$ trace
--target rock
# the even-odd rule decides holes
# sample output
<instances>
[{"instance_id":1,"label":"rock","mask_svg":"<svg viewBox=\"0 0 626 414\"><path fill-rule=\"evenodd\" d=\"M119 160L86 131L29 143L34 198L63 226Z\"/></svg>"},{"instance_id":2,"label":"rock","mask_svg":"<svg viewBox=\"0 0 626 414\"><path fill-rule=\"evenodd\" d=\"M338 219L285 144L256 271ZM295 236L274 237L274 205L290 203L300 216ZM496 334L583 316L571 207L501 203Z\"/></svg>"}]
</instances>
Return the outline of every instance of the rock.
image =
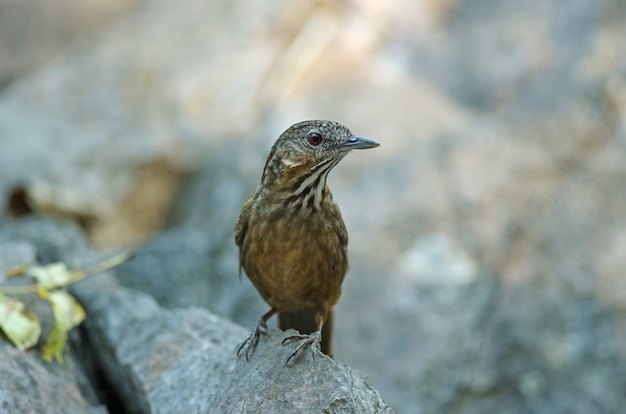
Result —
<instances>
[{"instance_id":1,"label":"rock","mask_svg":"<svg viewBox=\"0 0 626 414\"><path fill-rule=\"evenodd\" d=\"M0 242L0 268L2 271L0 274L0 284L4 284L9 279L6 273L14 269L20 268L22 266L36 263L36 248L28 242L8 242Z\"/></svg>"},{"instance_id":2,"label":"rock","mask_svg":"<svg viewBox=\"0 0 626 414\"><path fill-rule=\"evenodd\" d=\"M281 342L285 337L298 333L293 330L288 331L270 330L271 339L267 340L263 336L249 362L242 357L225 365L222 377L209 401L209 405L218 412L300 412L317 413L321 412L336 413L350 412L391 413L391 409L363 376L354 371L338 360L333 360L317 350L307 350L286 367L285 362L296 345L282 346Z\"/></svg>"},{"instance_id":3,"label":"rock","mask_svg":"<svg viewBox=\"0 0 626 414\"><path fill-rule=\"evenodd\" d=\"M163 306L170 308L196 306L202 306L221 316L229 318L246 326L252 326L261 314L267 311L267 307L261 299L245 276L238 277L238 263L234 243L227 248L215 242L211 232L182 227L178 229L166 231L154 237L138 249L133 259L121 265L115 272L120 284L148 293Z\"/></svg>"},{"instance_id":4,"label":"rock","mask_svg":"<svg viewBox=\"0 0 626 414\"><path fill-rule=\"evenodd\" d=\"M39 346L27 351L19 351L4 336L0 334L0 406L3 412L107 413L106 408L97 400L96 391L84 372L81 362L71 350L74 346L70 345L63 352L64 365L43 362L40 353L44 340L40 339ZM22 240L15 240L16 234L4 239L7 234L0 225L0 249L0 273L3 277L7 269L17 265L38 265L35 257L36 247L29 242ZM47 303L36 295L20 295L19 300L23 302L27 310L35 313L42 324L42 338L47 338L50 333L53 322L52 313ZM10 280L4 281L0 278L0 287L9 285Z\"/></svg>"},{"instance_id":5,"label":"rock","mask_svg":"<svg viewBox=\"0 0 626 414\"><path fill-rule=\"evenodd\" d=\"M80 329L80 338L65 352L68 366L62 368L54 364L44 365L34 353L19 353L3 340L0 345L20 357L0 362L0 373L9 372L12 380L24 382L14 364L24 358L35 367L26 371L27 375L37 370L52 370L58 377L42 375L37 377L40 382L32 394L25 394L29 400L13 396L12 382L0 382L0 396L19 411L23 408L36 410L49 398L51 408L58 395L67 396L68 391L74 400L54 412L107 412L95 400L94 386L98 387L99 397L111 410L123 409L128 412L208 412L221 411L238 412L241 408L289 410L298 407L304 412L320 412L323 408L330 412L392 412L364 377L338 361L334 361L317 351L306 352L289 367L284 365L294 346L281 345L282 339L292 332L269 331L273 340L262 339L249 362L236 356L237 346L250 334L249 330L199 308L191 307L168 310L160 307L152 297L136 290L120 287L111 272L98 275L71 286L70 291L81 301L88 315ZM6 247L6 251L40 251L47 261L74 258L79 251L91 260L93 255L86 246L84 237L71 222L32 217L26 220L0 223L0 245L14 239L17 244ZM82 368L90 374L89 383L79 376ZM145 264L144 279L152 267ZM270 372L276 372L275 378L267 377ZM262 390L259 395L249 390Z\"/></svg>"},{"instance_id":6,"label":"rock","mask_svg":"<svg viewBox=\"0 0 626 414\"><path fill-rule=\"evenodd\" d=\"M54 363L43 363L37 350L25 352L17 350L3 338L0 338L0 353L2 357L0 361L0 405L3 411L9 413L43 412L66 413L95 413L102 414L107 413L106 408L98 403L93 390L72 357L65 353L64 360L66 364L62 367Z\"/></svg>"},{"instance_id":7,"label":"rock","mask_svg":"<svg viewBox=\"0 0 626 414\"><path fill-rule=\"evenodd\" d=\"M228 144L215 149L206 159L198 173L188 177L175 196L163 232L152 238L139 248L133 260L117 268L116 275L123 285L149 293L164 307L202 306L221 316L228 318L245 326L251 326L267 308L246 277L239 277L238 253L234 240L234 227L242 204L253 191L253 181L245 179L241 171L246 171L247 160L254 160L250 150L241 150L239 145ZM257 156L257 163L262 165L263 160Z\"/></svg>"},{"instance_id":8,"label":"rock","mask_svg":"<svg viewBox=\"0 0 626 414\"><path fill-rule=\"evenodd\" d=\"M202 231L207 239L220 248L231 252L235 252L234 230L242 205L256 189L265 161L265 156L269 153L271 143L263 152L247 140L243 142L229 142L221 144L205 155L198 169L181 183L170 207L165 225L169 229L187 228ZM254 133L260 137L262 131Z\"/></svg>"},{"instance_id":9,"label":"rock","mask_svg":"<svg viewBox=\"0 0 626 414\"><path fill-rule=\"evenodd\" d=\"M323 409L369 412L391 412L378 394L361 376L344 365L330 360L319 353L315 362L309 354L293 366L285 367L284 363L292 349L279 344L286 334L272 330L273 341L267 345L263 339L249 362L235 356L236 347L248 336L249 331L213 315L204 309L190 308L167 311L159 308L147 295L124 289L102 295L101 288L87 308L95 316L87 322L89 333L103 346L98 355L108 376L122 397L127 410L134 412L190 412L247 412L261 410L284 412L297 408L299 412L319 412Z\"/></svg>"},{"instance_id":10,"label":"rock","mask_svg":"<svg viewBox=\"0 0 626 414\"><path fill-rule=\"evenodd\" d=\"M79 225L70 220L52 219L36 216L29 216L17 221L0 221L0 241L16 243L26 243L36 250L36 260L44 265L56 261L62 261L70 265L85 265L84 261L93 259L94 254L88 246L84 234Z\"/></svg>"},{"instance_id":11,"label":"rock","mask_svg":"<svg viewBox=\"0 0 626 414\"><path fill-rule=\"evenodd\" d=\"M249 362L235 356L236 347L250 334L248 330L216 316L203 309L193 308L163 310L149 296L130 289L109 290L105 287L83 284L75 289L92 317L85 322L91 342L99 345L95 353L111 383L116 384L126 409L132 412L148 412L159 411L238 412L245 406L245 412L258 409L284 411L298 407L300 412L319 412L325 408L335 412L343 410L369 412L391 412L375 390L357 373L339 362L332 361L317 351L317 359L305 357L292 367L285 367L284 363L291 352L291 348L282 346L280 341L290 333L271 330L272 340L267 345L263 339ZM272 372L279 374L270 380ZM144 266L149 274L151 266Z\"/></svg>"}]
</instances>

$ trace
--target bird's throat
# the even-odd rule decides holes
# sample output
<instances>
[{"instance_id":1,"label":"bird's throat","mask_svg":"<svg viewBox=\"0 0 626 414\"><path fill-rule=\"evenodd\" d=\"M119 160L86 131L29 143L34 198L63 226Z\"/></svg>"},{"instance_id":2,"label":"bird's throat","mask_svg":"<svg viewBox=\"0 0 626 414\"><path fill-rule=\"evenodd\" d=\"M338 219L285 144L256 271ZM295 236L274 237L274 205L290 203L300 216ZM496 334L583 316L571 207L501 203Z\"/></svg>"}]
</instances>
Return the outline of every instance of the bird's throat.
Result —
<instances>
[{"instance_id":1,"label":"bird's throat","mask_svg":"<svg viewBox=\"0 0 626 414\"><path fill-rule=\"evenodd\" d=\"M332 169L340 160L338 159L330 159L316 165L314 168L302 166L297 166L289 168L285 168L282 172L282 176L278 180L274 180L274 184L280 186L273 189L273 194L280 194L285 208L290 211L296 212L313 213L319 210L330 195L326 182L328 174Z\"/></svg>"}]
</instances>

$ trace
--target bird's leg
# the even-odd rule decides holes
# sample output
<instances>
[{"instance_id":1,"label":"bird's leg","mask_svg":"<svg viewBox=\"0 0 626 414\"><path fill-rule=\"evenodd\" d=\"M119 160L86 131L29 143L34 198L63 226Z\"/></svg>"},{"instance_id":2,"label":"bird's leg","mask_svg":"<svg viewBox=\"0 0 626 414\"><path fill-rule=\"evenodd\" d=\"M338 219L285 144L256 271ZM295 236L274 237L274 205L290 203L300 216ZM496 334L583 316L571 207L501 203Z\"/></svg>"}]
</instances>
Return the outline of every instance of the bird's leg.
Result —
<instances>
[{"instance_id":1,"label":"bird's leg","mask_svg":"<svg viewBox=\"0 0 626 414\"><path fill-rule=\"evenodd\" d=\"M320 312L315 313L316 331L310 334L304 334L292 335L286 338L282 342L282 344L285 345L292 342L299 341L300 342L294 351L291 353L286 362L287 366L291 360L298 357L306 348L312 345L316 345L320 349L322 327L324 323L324 314Z\"/></svg>"},{"instance_id":2,"label":"bird's leg","mask_svg":"<svg viewBox=\"0 0 626 414\"><path fill-rule=\"evenodd\" d=\"M277 312L277 309L273 308L266 313L260 317L255 326L251 335L238 347L237 352L237 356L240 356L241 351L245 348L244 352L247 362L249 359L249 355L253 352L257 345L260 335L262 334L268 337L272 337L267 331L267 326L266 321L270 318Z\"/></svg>"}]
</instances>

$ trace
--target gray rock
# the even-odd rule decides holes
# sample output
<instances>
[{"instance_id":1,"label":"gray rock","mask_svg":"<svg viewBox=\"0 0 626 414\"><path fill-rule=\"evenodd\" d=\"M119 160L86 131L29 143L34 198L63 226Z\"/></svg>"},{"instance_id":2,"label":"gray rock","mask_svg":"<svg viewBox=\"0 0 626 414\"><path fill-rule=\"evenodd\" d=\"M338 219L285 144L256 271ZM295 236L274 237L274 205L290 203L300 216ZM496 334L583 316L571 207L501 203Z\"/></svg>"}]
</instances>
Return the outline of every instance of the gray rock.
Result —
<instances>
[{"instance_id":1,"label":"gray rock","mask_svg":"<svg viewBox=\"0 0 626 414\"><path fill-rule=\"evenodd\" d=\"M112 274L104 273L73 285L70 290L82 303L88 315L80 328L81 336L65 353L69 364L63 369L53 364L46 366L63 381L57 383L57 377L40 375L33 393L12 397L13 384L25 381L14 365L24 358L35 368L25 370L27 378L37 366L43 365L34 353L19 353L20 357L0 362L0 373L10 372L11 382L0 382L0 395L10 408L39 410L49 397L52 408L54 397L50 393L66 396L58 387L76 394L75 400L54 412L106 412L96 402L92 408L80 392L95 401L93 385L100 387L99 396L113 408L121 406L128 412L249 412L264 409L288 411L297 406L303 412L392 412L378 394L362 376L340 362L331 360L317 351L305 352L302 357L286 368L285 363L294 346L282 346L280 341L290 333L271 330L271 341L262 340L249 361L236 356L237 346L250 334L249 330L212 314L206 310L193 307L172 310L162 309L151 296L133 289L120 287ZM80 231L71 222L50 220L34 217L26 220L0 223L0 240L16 240L16 251L23 250L26 245L40 249L47 261L78 257L76 252L91 256ZM76 366L89 372L91 384L73 373ZM0 342L0 346L18 355L7 342ZM145 265L145 277L149 276L152 266Z\"/></svg>"},{"instance_id":2,"label":"gray rock","mask_svg":"<svg viewBox=\"0 0 626 414\"><path fill-rule=\"evenodd\" d=\"M209 401L215 412L251 413L256 412L274 412L341 413L353 412L382 413L392 413L391 409L371 386L368 380L338 360L333 360L317 350L307 350L286 367L285 362L297 344L286 346L280 345L283 339L298 332L292 330L284 332L270 329L271 339L262 338L255 352L247 362L243 357L236 360L231 359L224 367L222 378Z\"/></svg>"},{"instance_id":3,"label":"gray rock","mask_svg":"<svg viewBox=\"0 0 626 414\"><path fill-rule=\"evenodd\" d=\"M36 249L31 243L15 241L12 242L7 241L3 242L0 242L0 269L3 269L0 273L0 286L9 280L5 273L9 270L25 265L36 263Z\"/></svg>"},{"instance_id":4,"label":"gray rock","mask_svg":"<svg viewBox=\"0 0 626 414\"><path fill-rule=\"evenodd\" d=\"M271 330L272 340L267 344L263 338L249 362L236 356L235 349L249 334L248 330L216 316L203 309L195 308L164 310L149 296L130 289L109 290L101 285L89 287L85 284L77 288L78 297L84 301L91 317L85 323L91 341L100 345L96 353L109 380L115 384L127 410L134 412L249 412L260 410L274 412L287 412L296 408L301 412L319 412L325 408L333 412L391 412L375 390L360 375L343 364L333 361L316 351L317 358L306 355L292 366L284 367L292 348L280 345L281 341L288 333Z\"/></svg>"},{"instance_id":5,"label":"gray rock","mask_svg":"<svg viewBox=\"0 0 626 414\"><path fill-rule=\"evenodd\" d=\"M57 362L45 363L41 358L40 351L54 324L51 310L47 303L35 294L19 295L19 300L23 302L27 310L36 314L42 325L42 336L37 347L27 351L21 351L15 348L4 336L0 335L0 405L2 412L13 413L47 412L64 413L107 413L106 407L100 404L96 396L96 391L84 372L82 364L75 352L75 342L71 340L63 353L64 364L60 366ZM10 267L18 265L38 265L35 257L36 247L25 240L15 240L17 233L10 232L12 235L0 243L0 270L2 274ZM0 240L8 235L4 227L0 224ZM0 287L10 285L12 280L4 281L0 278ZM77 335L74 331L70 338L77 339Z\"/></svg>"},{"instance_id":6,"label":"gray rock","mask_svg":"<svg viewBox=\"0 0 626 414\"><path fill-rule=\"evenodd\" d=\"M134 259L117 268L116 275L123 285L149 293L164 307L202 306L221 316L228 318L245 326L251 326L268 308L243 273L239 276L238 251L234 241L234 228L242 205L253 191L258 179L257 175L264 162L263 155L245 146L229 144L217 148L209 154L196 174L190 175L177 192L168 215L164 231L150 239L138 249Z\"/></svg>"},{"instance_id":7,"label":"gray rock","mask_svg":"<svg viewBox=\"0 0 626 414\"><path fill-rule=\"evenodd\" d=\"M86 322L88 331L102 346L98 354L104 368L130 412L255 412L259 410L273 412L289 412L295 408L300 412L321 412L324 408L331 412L391 412L379 396L361 376L341 363L330 360L317 351L316 361L308 354L292 366L285 368L284 364L291 351L291 347L283 347L280 343L287 333L271 331L273 339L268 344L263 339L249 362L235 355L236 348L248 335L249 331L198 308L179 309L171 311L161 309L149 296L127 289L119 289L109 293L98 288L98 295L86 306L93 316Z\"/></svg>"},{"instance_id":8,"label":"gray rock","mask_svg":"<svg viewBox=\"0 0 626 414\"><path fill-rule=\"evenodd\" d=\"M115 273L121 284L150 294L163 306L170 308L179 307L202 306L217 314L245 325L251 325L267 308L246 277L238 277L238 262L234 244L229 237L227 241L233 246L222 246L226 243L215 244L214 235L209 231L182 227L178 229L166 231L156 236L137 249L133 258L116 269Z\"/></svg>"},{"instance_id":9,"label":"gray rock","mask_svg":"<svg viewBox=\"0 0 626 414\"><path fill-rule=\"evenodd\" d=\"M80 368L68 352L64 353L65 366L60 366L55 363L43 363L37 350L25 352L17 350L3 338L0 338L0 398L0 406L3 412L10 413L86 413L103 414L107 412L106 408L98 403L94 393Z\"/></svg>"},{"instance_id":10,"label":"gray rock","mask_svg":"<svg viewBox=\"0 0 626 414\"><path fill-rule=\"evenodd\" d=\"M83 232L78 224L70 220L53 219L36 216L29 216L16 221L6 221L0 220L0 241L15 243L26 243L36 250L36 260L42 264L48 264L57 261L63 261L71 267L85 266L91 264L84 262L93 259L94 254L87 245L87 241Z\"/></svg>"}]
</instances>

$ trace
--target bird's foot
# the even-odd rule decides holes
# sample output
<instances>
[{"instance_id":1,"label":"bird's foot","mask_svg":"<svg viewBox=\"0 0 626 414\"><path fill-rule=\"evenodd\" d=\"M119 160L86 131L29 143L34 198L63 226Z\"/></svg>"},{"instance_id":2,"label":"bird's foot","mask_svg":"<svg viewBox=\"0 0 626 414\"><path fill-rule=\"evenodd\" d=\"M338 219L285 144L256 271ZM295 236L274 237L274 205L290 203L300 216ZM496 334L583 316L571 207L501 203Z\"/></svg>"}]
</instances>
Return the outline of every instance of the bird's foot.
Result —
<instances>
[{"instance_id":1,"label":"bird's foot","mask_svg":"<svg viewBox=\"0 0 626 414\"><path fill-rule=\"evenodd\" d=\"M237 356L239 357L243 350L243 352L247 361L249 361L249 355L253 353L258 343L261 334L271 339L271 335L267 332L267 326L264 320L260 319L257 323L251 335L238 347L237 352Z\"/></svg>"},{"instance_id":2,"label":"bird's foot","mask_svg":"<svg viewBox=\"0 0 626 414\"><path fill-rule=\"evenodd\" d=\"M294 342L298 341L300 342L292 353L291 353L286 362L285 365L288 365L290 361L298 357L308 347L313 345L317 346L318 350L320 349L321 338L321 334L318 330L310 334L304 334L292 335L286 338L282 342L282 346ZM313 353L314 358L316 353Z\"/></svg>"}]
</instances>

